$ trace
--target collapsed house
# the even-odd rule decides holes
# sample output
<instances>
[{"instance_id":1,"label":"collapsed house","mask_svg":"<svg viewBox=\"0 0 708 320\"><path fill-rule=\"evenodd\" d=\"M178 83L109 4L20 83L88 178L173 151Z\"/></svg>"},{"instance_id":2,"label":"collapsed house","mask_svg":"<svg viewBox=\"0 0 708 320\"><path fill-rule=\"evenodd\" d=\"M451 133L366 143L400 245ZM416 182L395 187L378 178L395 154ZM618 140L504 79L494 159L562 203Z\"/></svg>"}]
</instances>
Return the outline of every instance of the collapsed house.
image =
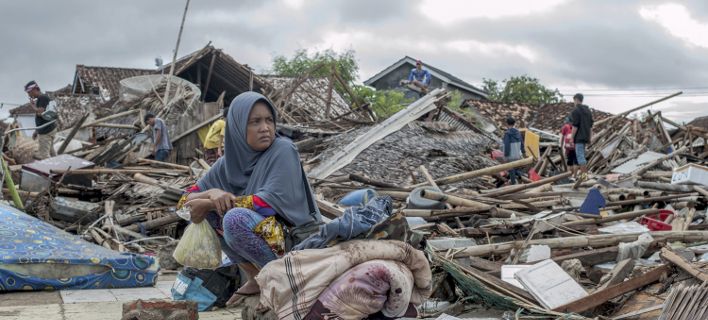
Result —
<instances>
[{"instance_id":1,"label":"collapsed house","mask_svg":"<svg viewBox=\"0 0 708 320\"><path fill-rule=\"evenodd\" d=\"M182 191L210 168L198 158L199 132L219 116L221 107L240 90L260 90L272 100L279 113L278 131L296 141L307 176L315 189L318 206L328 220L347 214L340 201L352 192L364 189L393 198L396 217L405 220L405 240L418 249L425 250L433 267L432 296L419 307L421 317L459 315L482 308L494 310L497 317L585 319L598 317L664 314L665 318L678 319L699 302L697 297L705 290L695 283L705 282L706 204L706 184L699 173L705 171L707 130L695 125L672 124L659 113L649 113L637 120L595 111L596 133L587 153L591 175L588 180L571 180L557 138L553 136L571 110L569 103L539 106L466 101L471 113L460 114L446 107L451 91L437 88L387 119L377 119L364 103L348 103L346 86L340 93L337 76L284 78L254 75L246 66L238 64L222 52L208 46L182 59L175 65L179 81L159 74L168 69L118 80L118 86L82 76L85 88L99 88L68 95L90 97L81 109L94 114L92 120L84 113L61 133L67 141L87 130L81 148L48 160L10 169L34 179L41 189L20 191L21 203L35 220L20 219L36 228L85 245L87 240L115 252L159 254L162 268L180 268L169 256L185 224L173 211ZM486 154L498 141L502 122L510 113L530 132L541 132L538 155L504 164ZM148 139L140 122L145 111L166 118L177 149L177 164L147 160L140 142ZM523 167L523 185L505 185L505 170ZM129 280L150 286L154 264L139 260L143 277ZM244 319L262 318L263 314L252 312L244 308ZM53 227L78 235L70 238ZM74 262L86 262L77 256Z\"/></svg>"}]
</instances>

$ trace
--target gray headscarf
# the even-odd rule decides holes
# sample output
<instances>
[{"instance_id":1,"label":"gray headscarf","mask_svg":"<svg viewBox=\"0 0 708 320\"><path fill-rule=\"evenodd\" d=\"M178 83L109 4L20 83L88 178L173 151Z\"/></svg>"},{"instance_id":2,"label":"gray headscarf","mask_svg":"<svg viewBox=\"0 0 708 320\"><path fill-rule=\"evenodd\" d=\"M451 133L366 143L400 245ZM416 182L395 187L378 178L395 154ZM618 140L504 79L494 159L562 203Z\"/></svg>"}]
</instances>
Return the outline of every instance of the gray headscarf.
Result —
<instances>
[{"instance_id":1,"label":"gray headscarf","mask_svg":"<svg viewBox=\"0 0 708 320\"><path fill-rule=\"evenodd\" d=\"M230 106L228 113L223 156L219 158L206 175L197 182L198 187L203 191L214 188L218 188L238 196L254 194L262 199L272 207L278 214L290 223L296 226L300 226L314 221L321 222L321 217L308 182L304 177L297 149L289 139L277 135L270 147L262 152L254 151L247 143L246 139L248 118L255 103L260 101L266 103L270 108L275 121L277 116L276 111L271 102L264 96L255 92L246 92L235 97ZM312 210L307 202L312 203Z\"/></svg>"}]
</instances>

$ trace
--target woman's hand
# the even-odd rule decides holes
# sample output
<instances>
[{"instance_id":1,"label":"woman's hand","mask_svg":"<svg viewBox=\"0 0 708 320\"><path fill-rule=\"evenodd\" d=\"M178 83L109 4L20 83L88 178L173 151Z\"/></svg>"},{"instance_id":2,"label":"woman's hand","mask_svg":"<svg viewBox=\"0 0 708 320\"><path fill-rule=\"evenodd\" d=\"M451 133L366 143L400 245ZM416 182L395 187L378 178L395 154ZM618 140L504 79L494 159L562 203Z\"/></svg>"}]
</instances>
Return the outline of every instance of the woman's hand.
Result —
<instances>
[{"instance_id":1,"label":"woman's hand","mask_svg":"<svg viewBox=\"0 0 708 320\"><path fill-rule=\"evenodd\" d=\"M190 213L191 219L190 217L191 222L196 223L201 223L206 217L211 210L215 210L212 201L208 199L196 199L188 202L183 206L190 208Z\"/></svg>"},{"instance_id":2,"label":"woman's hand","mask_svg":"<svg viewBox=\"0 0 708 320\"><path fill-rule=\"evenodd\" d=\"M213 204L214 207L220 215L224 215L226 212L234 207L233 201L236 197L232 194L228 192L224 191L220 189L210 189L209 192L209 199Z\"/></svg>"}]
</instances>

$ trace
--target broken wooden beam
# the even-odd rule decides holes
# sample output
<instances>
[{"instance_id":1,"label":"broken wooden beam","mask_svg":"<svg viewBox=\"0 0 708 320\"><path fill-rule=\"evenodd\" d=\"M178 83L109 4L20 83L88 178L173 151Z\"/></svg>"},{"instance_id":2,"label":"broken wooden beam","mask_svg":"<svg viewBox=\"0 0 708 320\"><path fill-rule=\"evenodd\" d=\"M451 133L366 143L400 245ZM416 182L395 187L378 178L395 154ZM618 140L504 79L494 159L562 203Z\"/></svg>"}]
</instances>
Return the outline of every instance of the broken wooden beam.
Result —
<instances>
[{"instance_id":1,"label":"broken wooden beam","mask_svg":"<svg viewBox=\"0 0 708 320\"><path fill-rule=\"evenodd\" d=\"M667 265L663 265L653 269L641 275L628 280L593 293L585 297L554 309L554 311L561 312L570 312L579 313L584 312L601 305L611 299L637 289L652 283L658 281L663 277L670 272L671 268Z\"/></svg>"},{"instance_id":2,"label":"broken wooden beam","mask_svg":"<svg viewBox=\"0 0 708 320\"><path fill-rule=\"evenodd\" d=\"M661 258L665 260L678 267L692 276L704 282L708 282L708 274L698 268L694 266L679 255L674 252L668 248L663 247L660 254Z\"/></svg>"},{"instance_id":3,"label":"broken wooden beam","mask_svg":"<svg viewBox=\"0 0 708 320\"><path fill-rule=\"evenodd\" d=\"M527 184L515 185L499 189L493 190L491 192L483 194L487 197L497 197L503 195L519 192L528 189L556 182L556 181L570 177L573 174L570 172L566 172L554 176L542 179L538 181Z\"/></svg>"},{"instance_id":4,"label":"broken wooden beam","mask_svg":"<svg viewBox=\"0 0 708 320\"><path fill-rule=\"evenodd\" d=\"M500 172L532 164L534 160L531 156L527 158L523 159L498 165L481 169L463 173L450 176L434 180L437 185L445 185L463 181L483 176L492 175L496 174ZM421 183L410 187L418 187L426 185L426 183Z\"/></svg>"}]
</instances>

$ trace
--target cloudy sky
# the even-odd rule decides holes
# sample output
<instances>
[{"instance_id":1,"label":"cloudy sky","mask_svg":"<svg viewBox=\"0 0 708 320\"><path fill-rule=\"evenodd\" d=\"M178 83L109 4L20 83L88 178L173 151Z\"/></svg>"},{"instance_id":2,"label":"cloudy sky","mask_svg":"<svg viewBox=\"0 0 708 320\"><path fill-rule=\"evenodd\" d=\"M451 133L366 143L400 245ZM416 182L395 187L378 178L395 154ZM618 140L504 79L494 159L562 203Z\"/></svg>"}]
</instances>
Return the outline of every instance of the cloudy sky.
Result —
<instances>
[{"instance_id":1,"label":"cloudy sky","mask_svg":"<svg viewBox=\"0 0 708 320\"><path fill-rule=\"evenodd\" d=\"M653 107L679 122L708 113L708 0L685 1L543 0L450 1L430 0L320 0L220 1L192 0L179 52L180 56L199 49L211 41L241 62L267 73L274 55L289 55L297 49L355 49L360 66L360 81L365 80L405 55L416 57L474 84L481 84L483 78L501 79L526 74L539 78L547 86L556 87L566 94L585 92L587 105L610 112L619 112L683 89L684 95ZM0 1L0 101L7 105L24 103L27 99L21 88L30 79L36 79L44 89L53 90L72 82L75 64L152 68L156 57L171 58L184 5L184 1L66 1Z\"/></svg>"}]
</instances>

